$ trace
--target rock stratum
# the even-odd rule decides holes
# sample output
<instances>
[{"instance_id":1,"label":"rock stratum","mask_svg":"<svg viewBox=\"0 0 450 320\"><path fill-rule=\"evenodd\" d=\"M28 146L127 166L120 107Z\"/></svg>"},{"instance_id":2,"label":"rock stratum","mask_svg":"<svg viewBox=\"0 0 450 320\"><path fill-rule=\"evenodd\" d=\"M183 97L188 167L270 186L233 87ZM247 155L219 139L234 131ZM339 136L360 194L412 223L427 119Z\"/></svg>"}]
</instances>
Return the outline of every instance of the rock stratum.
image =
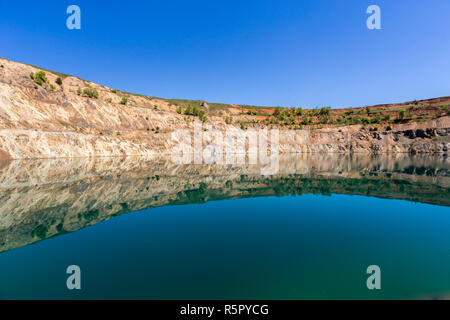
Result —
<instances>
[{"instance_id":1,"label":"rock stratum","mask_svg":"<svg viewBox=\"0 0 450 320\"><path fill-rule=\"evenodd\" d=\"M97 157L102 156L141 156L152 157L162 154L169 154L178 141L172 138L172 132L182 129L193 130L195 117L177 112L179 107L168 100L122 92L74 77L45 70L45 79L43 83L38 83L33 79L34 75L43 70L36 67L0 58L0 159ZM448 115L417 122L391 124L389 130L383 126L373 126L369 129L363 125L337 126L310 129L288 130L280 129L279 149L282 154L291 152L300 153L413 153L446 154L450 146L450 120ZM233 111L212 112L209 104L203 103L204 109L208 116L207 124L222 132L232 128L242 130L238 123L227 124L223 117ZM252 127L264 128L264 125L256 123ZM212 140L203 139L203 145L207 145ZM85 94L87 88L96 94ZM443 102L448 103L448 99L440 98Z\"/></svg>"}]
</instances>

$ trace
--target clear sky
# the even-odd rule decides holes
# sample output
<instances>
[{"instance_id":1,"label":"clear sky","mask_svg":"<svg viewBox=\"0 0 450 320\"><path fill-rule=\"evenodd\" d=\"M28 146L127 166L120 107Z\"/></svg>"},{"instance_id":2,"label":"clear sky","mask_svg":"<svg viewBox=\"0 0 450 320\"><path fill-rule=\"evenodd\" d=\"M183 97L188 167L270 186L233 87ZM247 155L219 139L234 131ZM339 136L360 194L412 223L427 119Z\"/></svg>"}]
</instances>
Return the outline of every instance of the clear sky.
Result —
<instances>
[{"instance_id":1,"label":"clear sky","mask_svg":"<svg viewBox=\"0 0 450 320\"><path fill-rule=\"evenodd\" d=\"M0 3L0 56L10 59L73 75L121 90L167 98L203 99L207 101L243 104L314 107L328 106L337 107L370 105L450 95L450 0L421 1L417 0L351 0L267 1L263 0L191 1L102 1L98 0L46 1L2 1ZM369 30L366 26L366 8L372 4L380 5L382 30ZM81 30L67 30L66 25L66 8L74 3L81 8Z\"/></svg>"}]
</instances>

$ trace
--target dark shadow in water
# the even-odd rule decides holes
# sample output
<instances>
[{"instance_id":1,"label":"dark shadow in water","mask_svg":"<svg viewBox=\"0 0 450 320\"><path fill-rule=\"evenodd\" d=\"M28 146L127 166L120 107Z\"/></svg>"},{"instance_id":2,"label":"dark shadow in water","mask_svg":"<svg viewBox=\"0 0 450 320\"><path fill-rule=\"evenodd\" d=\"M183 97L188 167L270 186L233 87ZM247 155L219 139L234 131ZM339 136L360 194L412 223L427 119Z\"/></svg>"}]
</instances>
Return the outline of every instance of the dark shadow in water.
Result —
<instances>
[{"instance_id":1,"label":"dark shadow in water","mask_svg":"<svg viewBox=\"0 0 450 320\"><path fill-rule=\"evenodd\" d=\"M169 160L150 160L139 158L60 159L48 160L25 160L0 163L0 252L9 250L62 234L75 231L122 214L144 209L168 205L180 205L226 199L267 196L299 195L313 193L328 195L333 193L359 195L413 201L450 207L450 160L441 156L410 156L406 155L380 156L317 154L313 155L285 155L280 158L279 171L276 175L262 176L260 165L175 165Z\"/></svg>"}]
</instances>

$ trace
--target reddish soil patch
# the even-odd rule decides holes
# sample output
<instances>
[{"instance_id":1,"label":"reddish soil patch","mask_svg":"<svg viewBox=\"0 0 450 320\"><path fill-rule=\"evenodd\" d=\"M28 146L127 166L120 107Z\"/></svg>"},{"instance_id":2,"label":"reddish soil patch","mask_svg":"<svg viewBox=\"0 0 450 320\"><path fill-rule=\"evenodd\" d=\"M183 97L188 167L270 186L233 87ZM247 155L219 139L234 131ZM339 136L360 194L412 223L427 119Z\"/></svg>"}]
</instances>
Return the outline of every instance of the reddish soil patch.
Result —
<instances>
[{"instance_id":1,"label":"reddish soil patch","mask_svg":"<svg viewBox=\"0 0 450 320\"><path fill-rule=\"evenodd\" d=\"M0 149L0 161L3 160L11 160L11 156L6 152Z\"/></svg>"}]
</instances>

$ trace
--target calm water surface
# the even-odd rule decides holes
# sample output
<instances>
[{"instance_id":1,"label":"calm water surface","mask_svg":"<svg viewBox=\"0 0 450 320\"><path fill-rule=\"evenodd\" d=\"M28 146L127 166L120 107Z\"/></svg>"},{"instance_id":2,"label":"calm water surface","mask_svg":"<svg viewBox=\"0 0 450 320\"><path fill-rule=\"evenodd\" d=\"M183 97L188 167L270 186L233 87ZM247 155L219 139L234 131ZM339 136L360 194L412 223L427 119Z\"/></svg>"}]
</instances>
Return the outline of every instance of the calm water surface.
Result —
<instances>
[{"instance_id":1,"label":"calm water surface","mask_svg":"<svg viewBox=\"0 0 450 320\"><path fill-rule=\"evenodd\" d=\"M178 166L164 160L153 161L137 158L117 159L15 161L0 164L0 299L55 299L104 299L108 298L145 299L378 299L450 298L450 164L445 157L382 157L327 155L293 155L280 158L280 169L277 175L263 176L258 165L229 166L205 165ZM82 291L71 291L66 288L66 267L75 264L82 269ZM366 267L373 264L380 266L382 290L369 291L366 286Z\"/></svg>"}]
</instances>

